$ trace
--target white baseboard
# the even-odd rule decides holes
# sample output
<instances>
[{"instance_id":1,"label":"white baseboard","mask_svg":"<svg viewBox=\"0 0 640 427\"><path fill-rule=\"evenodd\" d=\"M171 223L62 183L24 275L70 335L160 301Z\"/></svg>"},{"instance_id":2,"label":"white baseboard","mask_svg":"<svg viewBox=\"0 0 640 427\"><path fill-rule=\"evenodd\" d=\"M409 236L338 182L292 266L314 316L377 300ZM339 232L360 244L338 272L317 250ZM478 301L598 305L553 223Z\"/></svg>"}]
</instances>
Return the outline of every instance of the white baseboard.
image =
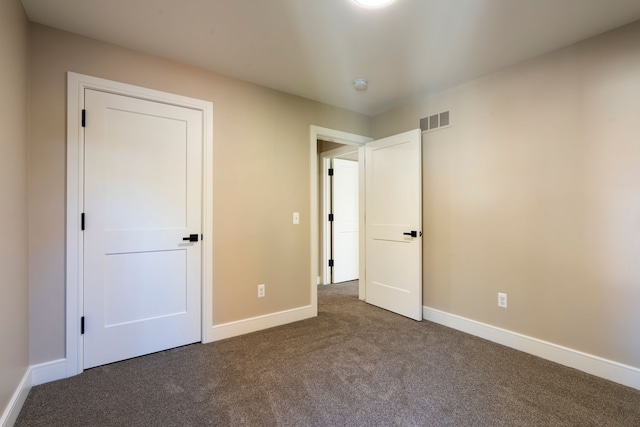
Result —
<instances>
[{"instance_id":1,"label":"white baseboard","mask_svg":"<svg viewBox=\"0 0 640 427\"><path fill-rule=\"evenodd\" d=\"M203 342L206 343L241 335L306 319L317 316L317 313L311 305L307 306L256 317L214 326L207 330ZM67 372L67 359L60 359L32 366L32 383L34 386L68 377Z\"/></svg>"},{"instance_id":2,"label":"white baseboard","mask_svg":"<svg viewBox=\"0 0 640 427\"><path fill-rule=\"evenodd\" d=\"M32 385L34 386L54 381L68 377L67 372L67 359L59 359L52 361L32 366Z\"/></svg>"},{"instance_id":3,"label":"white baseboard","mask_svg":"<svg viewBox=\"0 0 640 427\"><path fill-rule=\"evenodd\" d=\"M23 377L11 398L7 406L4 410L0 419L0 427L9 427L13 426L32 386L32 370L29 366Z\"/></svg>"},{"instance_id":4,"label":"white baseboard","mask_svg":"<svg viewBox=\"0 0 640 427\"><path fill-rule=\"evenodd\" d=\"M265 315L228 323L212 326L207 332L205 342L212 342L261 330L283 325L317 316L317 313L311 305L307 306Z\"/></svg>"},{"instance_id":5,"label":"white baseboard","mask_svg":"<svg viewBox=\"0 0 640 427\"><path fill-rule=\"evenodd\" d=\"M544 341L514 332L427 307L423 305L423 318L430 321L522 351L566 366L640 390L640 369Z\"/></svg>"}]
</instances>

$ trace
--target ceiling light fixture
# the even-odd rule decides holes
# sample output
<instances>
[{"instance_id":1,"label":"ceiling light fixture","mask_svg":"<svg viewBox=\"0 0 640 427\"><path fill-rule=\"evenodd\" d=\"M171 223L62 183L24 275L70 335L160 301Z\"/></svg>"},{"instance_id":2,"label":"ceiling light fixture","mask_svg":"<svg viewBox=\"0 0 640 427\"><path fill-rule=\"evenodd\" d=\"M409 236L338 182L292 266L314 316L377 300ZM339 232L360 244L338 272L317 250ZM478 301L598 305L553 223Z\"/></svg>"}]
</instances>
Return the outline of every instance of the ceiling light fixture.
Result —
<instances>
[{"instance_id":1,"label":"ceiling light fixture","mask_svg":"<svg viewBox=\"0 0 640 427\"><path fill-rule=\"evenodd\" d=\"M376 8L385 6L393 2L395 0L354 0L358 5L369 8Z\"/></svg>"},{"instance_id":2,"label":"ceiling light fixture","mask_svg":"<svg viewBox=\"0 0 640 427\"><path fill-rule=\"evenodd\" d=\"M368 86L368 80L363 78L358 78L353 81L353 85L355 89L359 91L363 91L367 90Z\"/></svg>"}]
</instances>

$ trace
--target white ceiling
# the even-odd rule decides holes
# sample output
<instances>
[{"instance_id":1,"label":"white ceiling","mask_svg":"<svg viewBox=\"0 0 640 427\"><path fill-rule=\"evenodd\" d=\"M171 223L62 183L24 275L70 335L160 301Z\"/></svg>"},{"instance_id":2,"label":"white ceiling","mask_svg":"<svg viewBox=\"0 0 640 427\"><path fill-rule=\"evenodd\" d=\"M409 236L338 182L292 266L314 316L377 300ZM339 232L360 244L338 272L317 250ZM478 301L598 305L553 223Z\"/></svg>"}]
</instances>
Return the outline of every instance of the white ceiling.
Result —
<instances>
[{"instance_id":1,"label":"white ceiling","mask_svg":"<svg viewBox=\"0 0 640 427\"><path fill-rule=\"evenodd\" d=\"M350 0L21 0L31 21L186 63L300 96L370 115L378 114L421 95L441 90L640 19L640 0L398 0L383 9L362 9ZM368 92L356 92L350 83L357 77L367 77L370 83Z\"/></svg>"}]
</instances>

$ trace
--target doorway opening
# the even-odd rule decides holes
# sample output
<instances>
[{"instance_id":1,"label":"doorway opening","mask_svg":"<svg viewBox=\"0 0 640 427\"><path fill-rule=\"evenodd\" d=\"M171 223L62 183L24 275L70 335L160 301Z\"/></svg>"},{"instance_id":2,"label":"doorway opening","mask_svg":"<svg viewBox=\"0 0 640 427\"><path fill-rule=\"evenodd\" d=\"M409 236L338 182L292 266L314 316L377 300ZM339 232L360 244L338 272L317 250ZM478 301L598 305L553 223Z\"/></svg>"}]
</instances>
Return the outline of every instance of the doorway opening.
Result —
<instances>
[{"instance_id":1,"label":"doorway opening","mask_svg":"<svg viewBox=\"0 0 640 427\"><path fill-rule=\"evenodd\" d=\"M325 209L321 187L324 175L323 164L325 159L356 152L358 160L358 180L359 192L358 201L359 205L358 222L360 230L364 225L364 145L373 139L368 137L311 125L310 130L310 188L311 198L310 202L311 224L311 275L310 279L311 305L317 313L317 286L322 283L326 283L327 274L321 266L328 265L329 258L325 258L323 240L319 236L324 235L325 225L321 218L327 218L328 213ZM364 234L360 233L358 240L359 298L365 300L364 273ZM344 151L333 151L332 155L323 157L319 152L328 152L336 149ZM319 147L321 143L325 145L326 150ZM328 144L335 144L331 148Z\"/></svg>"},{"instance_id":2,"label":"doorway opening","mask_svg":"<svg viewBox=\"0 0 640 427\"><path fill-rule=\"evenodd\" d=\"M318 303L317 296L319 283L329 283L327 273L320 274L323 269L323 257L320 252L327 251L320 238L322 227L321 215L325 215L320 188L322 166L318 152L319 140L346 145L340 155L345 154L357 146L359 187L358 286L359 299L416 320L421 320L422 286L421 225L422 221L421 206L421 131L417 129L374 141L370 138L315 126L311 126L310 133L311 253L311 306L317 316ZM365 230L365 209L367 220Z\"/></svg>"}]
</instances>

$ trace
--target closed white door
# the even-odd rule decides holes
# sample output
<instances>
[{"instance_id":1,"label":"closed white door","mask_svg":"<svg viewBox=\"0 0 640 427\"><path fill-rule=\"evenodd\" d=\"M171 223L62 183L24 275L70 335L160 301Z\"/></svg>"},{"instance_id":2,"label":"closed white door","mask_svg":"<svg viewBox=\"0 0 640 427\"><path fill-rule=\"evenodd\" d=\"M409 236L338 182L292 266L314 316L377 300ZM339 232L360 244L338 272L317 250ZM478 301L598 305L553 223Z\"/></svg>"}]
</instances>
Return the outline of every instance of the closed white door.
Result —
<instances>
[{"instance_id":1,"label":"closed white door","mask_svg":"<svg viewBox=\"0 0 640 427\"><path fill-rule=\"evenodd\" d=\"M201 252L199 241L201 229L202 139L202 114L196 110L92 90L85 90L86 125L85 129L84 228L84 367L88 368L187 344L201 341Z\"/></svg>"},{"instance_id":2,"label":"closed white door","mask_svg":"<svg viewBox=\"0 0 640 427\"><path fill-rule=\"evenodd\" d=\"M359 168L358 162L334 158L333 163L333 190L332 194L333 218L332 236L333 252L333 284L358 279L359 273L359 192L358 178Z\"/></svg>"},{"instance_id":3,"label":"closed white door","mask_svg":"<svg viewBox=\"0 0 640 427\"><path fill-rule=\"evenodd\" d=\"M372 304L416 320L422 320L422 234L421 147L421 133L419 129L368 143L365 148L366 198L366 301Z\"/></svg>"}]
</instances>

